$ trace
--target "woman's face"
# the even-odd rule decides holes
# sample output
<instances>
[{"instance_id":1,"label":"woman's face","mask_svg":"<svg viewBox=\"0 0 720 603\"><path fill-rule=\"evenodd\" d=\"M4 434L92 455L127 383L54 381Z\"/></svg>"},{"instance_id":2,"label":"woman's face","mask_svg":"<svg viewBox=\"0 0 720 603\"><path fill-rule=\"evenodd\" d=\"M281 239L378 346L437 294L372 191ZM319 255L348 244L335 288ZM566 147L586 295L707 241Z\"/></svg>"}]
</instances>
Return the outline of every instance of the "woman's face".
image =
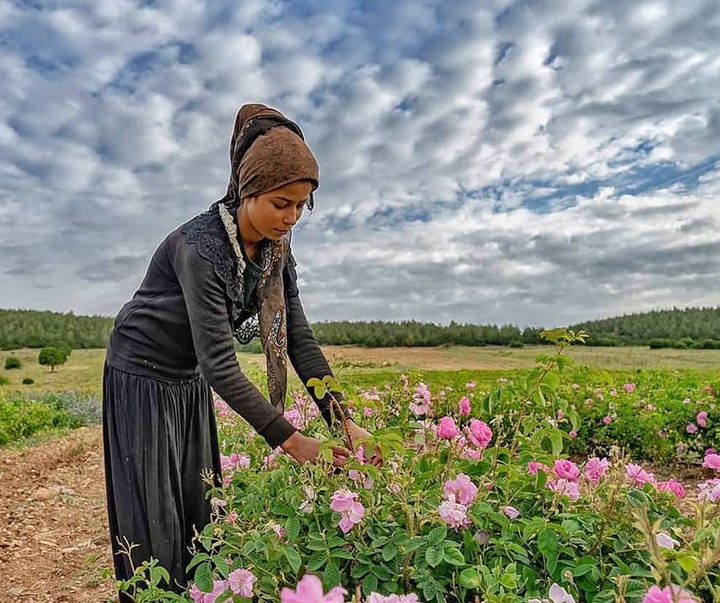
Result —
<instances>
[{"instance_id":1,"label":"woman's face","mask_svg":"<svg viewBox=\"0 0 720 603\"><path fill-rule=\"evenodd\" d=\"M241 235L246 242L253 243L264 239L277 240L289 233L300 218L313 189L312 183L305 181L298 181L283 186L258 196L245 198L240 208L239 220Z\"/></svg>"}]
</instances>

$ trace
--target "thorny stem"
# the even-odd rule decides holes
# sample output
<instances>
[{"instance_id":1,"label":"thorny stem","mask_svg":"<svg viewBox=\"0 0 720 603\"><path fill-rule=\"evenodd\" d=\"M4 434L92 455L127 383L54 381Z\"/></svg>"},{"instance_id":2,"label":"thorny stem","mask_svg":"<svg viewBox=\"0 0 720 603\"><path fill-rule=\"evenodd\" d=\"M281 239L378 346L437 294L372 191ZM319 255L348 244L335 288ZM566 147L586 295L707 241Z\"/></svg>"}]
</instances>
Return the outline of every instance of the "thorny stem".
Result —
<instances>
[{"instance_id":1,"label":"thorny stem","mask_svg":"<svg viewBox=\"0 0 720 603\"><path fill-rule=\"evenodd\" d=\"M333 395L332 391L328 390L328 394L330 397L330 402L331 422L338 418L336 412L339 418L345 441L346 446L354 455L355 449L353 440L349 430L348 421L337 398Z\"/></svg>"}]
</instances>

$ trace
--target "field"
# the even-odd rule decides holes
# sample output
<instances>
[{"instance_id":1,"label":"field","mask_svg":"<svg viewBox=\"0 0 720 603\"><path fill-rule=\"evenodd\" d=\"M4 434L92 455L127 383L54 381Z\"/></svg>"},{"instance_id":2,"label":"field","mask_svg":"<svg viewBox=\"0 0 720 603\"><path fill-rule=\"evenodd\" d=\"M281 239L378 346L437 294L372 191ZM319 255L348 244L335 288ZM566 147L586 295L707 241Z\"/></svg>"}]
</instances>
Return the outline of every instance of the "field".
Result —
<instances>
[{"instance_id":1,"label":"field","mask_svg":"<svg viewBox=\"0 0 720 603\"><path fill-rule=\"evenodd\" d=\"M5 585L0 593L0 601L50 601L85 602L101 600L112 592L112 581L107 570L111 563L107 544L100 431L96 425L72 431L37 435L30 441L0 449L0 584ZM526 375L539 354L552 354L552 347L502 348L498 347L470 348L392 348L370 349L330 346L324 349L342 385L367 387L384 385L405 372L437 386L477 381L479 387L490 386L502 378ZM664 369L667 375L699 375L697 383L720 380L720 350L650 350L643 348L598 348L575 346L566 353L578 363L607 371L623 379L640 374L656 376L654 369ZM17 394L38 395L44 392L81 392L99 397L104 350L74 350L66 363L53 371L37 364L37 350L19 350L15 352L0 352L0 367L10 355L19 357L24 366L18 370L0 370L7 383L0 386L0 398ZM261 385L264 360L260 355L240 354L240 362L247 372ZM669 477L669 467L655 466L658 477ZM688 482L697 481L708 474L690 472ZM299 388L299 382L294 377L290 388ZM29 377L35 382L24 386L22 380ZM671 387L668 381L658 383L657 387Z\"/></svg>"},{"instance_id":2,"label":"field","mask_svg":"<svg viewBox=\"0 0 720 603\"><path fill-rule=\"evenodd\" d=\"M382 377L407 371L494 371L505 372L512 369L527 369L533 366L536 355L548 353L548 346L527 346L519 349L493 346L479 347L417 348L363 348L348 346L326 346L325 351L338 377L361 375ZM10 381L7 385L0 385L0 395L13 391L36 393L47 391L76 391L100 395L104 350L74 350L66 364L59 367L53 372L37 363L37 350L24 349L16 351L0 351L0 368L8 356L18 357L23 364L23 369L8 371L0 369L0 374ZM652 350L637 347L605 348L576 346L566 353L578 363L610 371L630 371L638 369L669 368L720 372L720 350L674 350L668 349ZM250 372L263 369L264 359L262 355L241 353L239 357L241 365ZM25 376L34 379L34 385L22 385Z\"/></svg>"}]
</instances>

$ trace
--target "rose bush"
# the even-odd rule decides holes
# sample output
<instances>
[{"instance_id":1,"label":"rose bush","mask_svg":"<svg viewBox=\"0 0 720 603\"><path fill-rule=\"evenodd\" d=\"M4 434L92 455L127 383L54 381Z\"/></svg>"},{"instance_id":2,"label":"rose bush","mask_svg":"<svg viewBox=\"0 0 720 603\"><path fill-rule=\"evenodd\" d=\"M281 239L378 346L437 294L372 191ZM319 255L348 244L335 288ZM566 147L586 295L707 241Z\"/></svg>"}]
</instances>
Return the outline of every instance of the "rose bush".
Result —
<instances>
[{"instance_id":1,"label":"rose bush","mask_svg":"<svg viewBox=\"0 0 720 603\"><path fill-rule=\"evenodd\" d=\"M190 566L195 579L185 595L174 595L159 588L164 573L151 562L144 564L126 587L138 601L164 600L209 603L250 600L265 601L302 601L408 602L412 601L513 603L526 601L651 602L676 588L693 600L720 600L720 480L712 478L701 484L698 500L678 502L686 493L678 480L657 481L647 469L618 455L571 460L562 454L573 440L568 431L581 431L580 414L566 394L564 348L577 337L561 330L548 334L558 345L558 353L542 357L538 366L521 381L503 383L486 395L469 383L463 391L440 389L403 379L383 390L350 398L355 418L374 434L372 441L355 443L354 457L342 471L332 471L329 446L319 466L299 466L278 450L273 452L218 400L218 415L222 433L223 486L212 491L214 520L198 538L198 550ZM305 432L329 435L308 398L298 394L287 416ZM375 446L383 452L384 464L380 469L364 462ZM707 471L713 472L716 459L709 452ZM334 387L331 380L316 387Z\"/></svg>"}]
</instances>

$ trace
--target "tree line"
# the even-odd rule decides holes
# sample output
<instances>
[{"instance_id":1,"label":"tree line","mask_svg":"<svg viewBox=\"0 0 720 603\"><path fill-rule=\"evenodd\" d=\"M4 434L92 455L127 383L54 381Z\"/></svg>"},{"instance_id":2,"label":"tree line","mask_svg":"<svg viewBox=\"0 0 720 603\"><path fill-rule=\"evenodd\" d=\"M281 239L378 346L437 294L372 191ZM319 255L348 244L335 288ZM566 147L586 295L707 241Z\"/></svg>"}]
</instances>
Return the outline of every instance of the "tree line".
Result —
<instances>
[{"instance_id":1,"label":"tree line","mask_svg":"<svg viewBox=\"0 0 720 603\"><path fill-rule=\"evenodd\" d=\"M357 345L368 347L392 347L396 346L425 347L449 345L481 346L486 345L516 346L543 343L540 327L519 328L513 325L484 325L452 323L445 325L415 321L336 321L314 323L312 327L320 344ZM720 307L661 310L585 322L568 326L573 330L584 330L589 336L588 345L610 346L643 345L655 347L720 348ZM9 350L23 348L68 347L73 349L105 347L113 324L113 319L105 316L86 316L46 311L0 309L0 349ZM256 343L247 349L255 349L260 346Z\"/></svg>"}]
</instances>

